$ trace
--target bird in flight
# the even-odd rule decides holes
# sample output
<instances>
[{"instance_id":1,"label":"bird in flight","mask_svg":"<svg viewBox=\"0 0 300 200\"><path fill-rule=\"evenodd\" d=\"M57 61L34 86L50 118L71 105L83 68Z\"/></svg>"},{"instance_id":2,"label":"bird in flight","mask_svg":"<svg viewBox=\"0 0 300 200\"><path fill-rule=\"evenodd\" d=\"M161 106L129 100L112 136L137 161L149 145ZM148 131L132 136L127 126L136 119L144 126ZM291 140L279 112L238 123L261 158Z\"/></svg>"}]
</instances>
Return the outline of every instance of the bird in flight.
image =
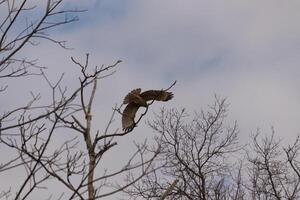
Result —
<instances>
[{"instance_id":1,"label":"bird in flight","mask_svg":"<svg viewBox=\"0 0 300 200\"><path fill-rule=\"evenodd\" d=\"M134 128L135 124L135 123L134 119L137 111L138 111L139 107L148 107L147 101L167 101L173 98L173 93L162 90L151 90L145 91L141 93L141 88L137 88L128 93L125 97L123 101L123 104L128 104L125 108L122 114L122 128L124 131L128 131Z\"/></svg>"}]
</instances>

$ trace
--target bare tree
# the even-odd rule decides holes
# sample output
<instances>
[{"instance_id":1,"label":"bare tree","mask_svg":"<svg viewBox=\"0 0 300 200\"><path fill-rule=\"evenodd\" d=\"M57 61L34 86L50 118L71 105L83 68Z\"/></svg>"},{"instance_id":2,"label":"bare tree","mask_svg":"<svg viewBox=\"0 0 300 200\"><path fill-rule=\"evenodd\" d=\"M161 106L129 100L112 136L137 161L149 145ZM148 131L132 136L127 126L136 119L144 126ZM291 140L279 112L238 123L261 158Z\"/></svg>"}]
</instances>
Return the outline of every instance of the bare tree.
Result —
<instances>
[{"instance_id":1,"label":"bare tree","mask_svg":"<svg viewBox=\"0 0 300 200\"><path fill-rule=\"evenodd\" d=\"M167 199L228 199L230 195L234 194L240 197L241 190L233 190L228 186L235 180L231 175L233 164L233 154L240 149L237 139L238 132L236 122L231 126L226 126L224 122L227 112L227 105L224 99L216 98L215 103L211 106L207 112L202 111L193 118L191 122L187 123L189 116L184 109L179 111L172 109L170 110L162 109L153 122L150 122L150 126L161 135L156 141L160 141L161 149L156 165L161 166L152 173L144 177L142 181L125 191L134 199L138 199L142 197L145 199L156 199L162 196L165 190L169 187L172 180L176 179L180 181L168 195Z\"/></svg>"},{"instance_id":2,"label":"bare tree","mask_svg":"<svg viewBox=\"0 0 300 200\"><path fill-rule=\"evenodd\" d=\"M191 117L184 109L180 111L173 109L169 110L163 109L156 116L154 121L149 123L152 128L160 135L156 140L160 142L161 150L155 162L155 168L153 172L146 175L142 180L125 190L131 199L199 199L242 200L246 199L261 200L285 199L294 200L299 199L300 169L299 153L300 148L298 136L293 144L284 148L281 144L281 141L275 137L275 132L273 128L271 136L260 137L259 131L254 135L248 145L241 145L237 137L238 132L236 123L228 127L224 124L227 114L227 106L224 99L216 98L215 103L211 106L207 112L202 111L198 114L188 123ZM176 185L170 184L175 180L179 181Z\"/></svg>"},{"instance_id":3,"label":"bare tree","mask_svg":"<svg viewBox=\"0 0 300 200\"><path fill-rule=\"evenodd\" d=\"M10 155L0 161L0 176L6 173L21 172L21 175L8 190L0 189L0 199L28 199L42 195L46 199L99 199L116 193L123 190L141 178L152 170L150 166L153 160L157 155L159 148L155 149L152 153L145 151L147 144L136 144L136 151L124 164L120 163L118 169L114 171L101 168L104 154L108 153L111 148L117 145L116 138L127 135L134 129L126 131L112 130L112 123L115 115L121 112L122 105L114 108L106 126L102 132L98 126L95 131L92 127L93 105L97 88L97 82L114 74L116 66L122 61L118 61L113 65L89 68L89 56L87 55L84 63L72 58L73 63L77 66L81 73L78 86L72 91L63 87L63 75L54 82L48 78L46 71L33 60L26 58L19 58L19 54L26 45L38 46L39 39L45 39L55 43L66 49L65 42L53 39L46 33L49 29L76 21L77 17L68 18L68 14L79 12L78 10L59 10L62 0L55 1L48 0L44 6L44 11L38 10L37 12L42 14L37 17L31 13L37 6L26 0L20 1L4 0L0 2L1 11L7 10L0 26L1 33L0 44L0 79L5 80L31 75L41 75L48 85L50 97L46 97L47 102L41 101L41 95L32 93L32 99L23 106L4 111L0 117L0 147L9 149ZM131 182L121 183L116 181L118 177L131 172L134 178ZM73 133L73 138L64 139L60 134ZM8 85L1 86L1 92L4 93L9 89ZM136 123L145 115L148 109L139 117ZM23 23L22 19L27 19L27 23ZM46 187L48 193L42 193ZM62 189L57 191L57 186ZM140 169L134 173L135 169Z\"/></svg>"},{"instance_id":4,"label":"bare tree","mask_svg":"<svg viewBox=\"0 0 300 200\"><path fill-rule=\"evenodd\" d=\"M17 0L0 0L0 79L1 83L0 88L0 94L4 96L8 89L8 85L6 83L10 80L32 75L41 75L44 68L38 65L36 58L25 58L20 55L25 46L37 46L40 39L48 40L59 45L66 49L65 42L53 39L47 32L61 25L68 24L76 21L79 19L74 15L81 10L59 10L63 1L42 1L39 6L29 0L15 1ZM46 128L38 125L38 120L45 118L57 110L52 110L53 106L34 106L34 103L41 99L39 95L32 94L32 99L28 103L23 102L24 106L7 109L1 106L0 127L0 132L1 140L0 144L2 149L5 142L1 141L4 137L12 143L17 143L11 136L20 136L14 131L18 129L23 133L28 132L31 126L26 125L35 124L35 129L31 130L32 134L36 136ZM0 160L0 173L3 174L8 170L12 170L21 166L25 168L31 164L28 158L24 159L23 154L16 152L6 158ZM0 198L6 198L13 193L12 188L7 191L0 190ZM22 140L27 141L30 139L28 135L22 135ZM34 117L28 113L39 113ZM30 116L30 119L26 119L26 117ZM48 108L47 112L44 111Z\"/></svg>"},{"instance_id":5,"label":"bare tree","mask_svg":"<svg viewBox=\"0 0 300 200\"><path fill-rule=\"evenodd\" d=\"M1 12L0 31L0 79L24 76L39 73L40 66L38 66L35 59L23 58L18 55L25 46L29 44L34 46L38 45L40 39L48 40L59 45L64 48L66 48L65 41L57 40L49 36L48 31L56 27L74 22L79 19L73 14L84 10L59 10L63 0L49 0L36 4L29 0L15 1L17 0L1 0L0 5ZM1 90L3 90L8 86L4 85Z\"/></svg>"},{"instance_id":6,"label":"bare tree","mask_svg":"<svg viewBox=\"0 0 300 200\"><path fill-rule=\"evenodd\" d=\"M292 188L290 188L290 192L288 195L290 199L295 199L300 198L300 190L299 186L300 182L300 167L299 163L300 161L299 154L300 152L299 136L298 136L295 141L293 145L289 145L288 147L284 148L284 152L285 151L288 164L288 168L289 166L291 169L291 176L289 177L288 178L292 181L288 183L292 183Z\"/></svg>"},{"instance_id":7,"label":"bare tree","mask_svg":"<svg viewBox=\"0 0 300 200\"><path fill-rule=\"evenodd\" d=\"M280 144L280 140L277 140L274 135L274 131L272 128L272 135L259 139L259 132L253 136L253 142L250 149L249 148L247 152L248 158L248 174L249 180L247 181L249 193L252 199L265 199L263 200L272 199L299 199L299 182L300 180L297 174L297 169L294 164L298 162L297 155L298 149L298 138L293 146L283 149Z\"/></svg>"},{"instance_id":8,"label":"bare tree","mask_svg":"<svg viewBox=\"0 0 300 200\"><path fill-rule=\"evenodd\" d=\"M106 154L109 158L111 151L117 144L117 138L121 138L132 132L148 111L149 106L155 101L147 103L145 111L133 121L133 128L122 130L113 126L113 122L117 115L122 113L123 105L115 106L112 110L112 114L104 126L92 126L95 114L94 107L98 82L114 74L120 61L108 66L90 67L88 54L83 62L74 58L70 59L80 72L78 85L72 91L63 86L63 74L55 81L49 79L45 67L41 67L35 58L22 57L22 52L25 47L38 48L40 40L46 40L67 49L65 41L58 40L49 35L49 30L77 21L76 13L84 11L74 9L62 10L63 0L34 1L28 0L0 0L0 95L5 95L10 88L8 82L26 76L38 75L47 83L49 96L42 98L40 94L31 93L31 99L22 106L6 108L1 106L0 123L0 148L2 152L0 160L0 178L7 174L19 174L13 184L0 189L0 199L30 199L43 196L44 199L99 199L110 196L122 191L127 193L131 199L177 199L226 200L259 199L263 200L274 199L299 199L300 168L299 157L300 143L298 137L293 144L283 148L273 133L270 137L261 138L256 133L252 138L252 142L246 150L246 160L240 161L236 155L242 147L238 142L238 133L236 121L231 125L226 125L227 105L225 99L216 98L214 104L207 109L190 117L185 110L163 109L149 125L160 135L156 139L156 143L150 146L145 142L141 144L135 144L136 150L125 162L120 164L113 170L103 167ZM67 134L72 137L61 137ZM164 92L173 87L174 83Z\"/></svg>"}]
</instances>

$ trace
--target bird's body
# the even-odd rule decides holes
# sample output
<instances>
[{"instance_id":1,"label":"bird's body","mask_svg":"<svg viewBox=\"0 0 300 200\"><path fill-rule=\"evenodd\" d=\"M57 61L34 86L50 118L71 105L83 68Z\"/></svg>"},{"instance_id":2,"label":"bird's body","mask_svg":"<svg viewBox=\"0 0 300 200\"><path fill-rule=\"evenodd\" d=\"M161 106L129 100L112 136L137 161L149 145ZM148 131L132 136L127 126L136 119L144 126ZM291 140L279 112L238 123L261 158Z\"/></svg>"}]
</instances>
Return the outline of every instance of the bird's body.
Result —
<instances>
[{"instance_id":1,"label":"bird's body","mask_svg":"<svg viewBox=\"0 0 300 200\"><path fill-rule=\"evenodd\" d=\"M124 131L127 131L133 129L135 125L135 120L134 122L135 115L139 108L140 107L147 107L147 101L167 101L173 98L173 93L162 90L149 90L141 93L141 89L139 88L133 90L125 96L124 101L123 99L123 104L128 104L125 108L122 115L122 127Z\"/></svg>"},{"instance_id":2,"label":"bird's body","mask_svg":"<svg viewBox=\"0 0 300 200\"><path fill-rule=\"evenodd\" d=\"M147 105L147 104L146 100L142 98L141 93L141 89L139 88L134 90L133 90L125 96L124 101L123 99L123 104L135 103L136 104L140 106L142 106L146 107Z\"/></svg>"}]
</instances>

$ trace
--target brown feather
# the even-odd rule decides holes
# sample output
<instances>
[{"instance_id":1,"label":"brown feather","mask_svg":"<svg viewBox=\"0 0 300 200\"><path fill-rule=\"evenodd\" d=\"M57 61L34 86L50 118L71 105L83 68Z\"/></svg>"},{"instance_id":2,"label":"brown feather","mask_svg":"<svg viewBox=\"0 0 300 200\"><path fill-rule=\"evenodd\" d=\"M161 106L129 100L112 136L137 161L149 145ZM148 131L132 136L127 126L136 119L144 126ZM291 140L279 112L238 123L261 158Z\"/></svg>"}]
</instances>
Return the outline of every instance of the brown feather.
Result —
<instances>
[{"instance_id":1,"label":"brown feather","mask_svg":"<svg viewBox=\"0 0 300 200\"><path fill-rule=\"evenodd\" d=\"M134 101L135 97L139 95L140 95L141 89L142 88L138 88L136 89L135 89L128 93L125 97L123 101L123 104L127 104Z\"/></svg>"},{"instance_id":2,"label":"brown feather","mask_svg":"<svg viewBox=\"0 0 300 200\"><path fill-rule=\"evenodd\" d=\"M138 110L140 106L137 104L133 103L129 103L125 108L122 115L122 129L126 131L130 130L130 129L134 128L134 120L136 113Z\"/></svg>"},{"instance_id":3,"label":"brown feather","mask_svg":"<svg viewBox=\"0 0 300 200\"><path fill-rule=\"evenodd\" d=\"M167 101L173 98L173 93L162 90L149 90L142 93L140 88L137 88L128 93L125 97L123 101L124 104L128 104L125 108L122 115L122 128L124 131L128 131L134 128L135 124L135 116L140 106L144 106L147 107L147 101L155 101L153 100L160 101Z\"/></svg>"},{"instance_id":4,"label":"brown feather","mask_svg":"<svg viewBox=\"0 0 300 200\"><path fill-rule=\"evenodd\" d=\"M170 92L165 91L161 90L149 90L147 91L146 91L140 94L141 97L146 101L156 100L157 101L167 101L173 98L173 94Z\"/></svg>"}]
</instances>

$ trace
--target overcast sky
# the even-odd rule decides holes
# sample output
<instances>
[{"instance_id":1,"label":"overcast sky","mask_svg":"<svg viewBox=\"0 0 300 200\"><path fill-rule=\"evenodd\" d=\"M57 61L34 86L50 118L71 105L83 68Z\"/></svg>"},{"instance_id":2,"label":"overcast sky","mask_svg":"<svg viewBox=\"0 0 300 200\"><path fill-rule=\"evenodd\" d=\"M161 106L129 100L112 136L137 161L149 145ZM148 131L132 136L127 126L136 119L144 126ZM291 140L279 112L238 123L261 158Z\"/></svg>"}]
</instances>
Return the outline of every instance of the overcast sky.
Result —
<instances>
[{"instance_id":1,"label":"overcast sky","mask_svg":"<svg viewBox=\"0 0 300 200\"><path fill-rule=\"evenodd\" d=\"M120 0L102 0L94 1L69 1L68 7L88 8L88 11L79 15L80 21L74 24L62 28L58 34L59 38L67 39L74 50L68 53L82 57L87 53L91 53L91 58L95 64L110 64L119 59L123 60L114 76L104 81L102 90L98 94L106 97L104 104L120 103L124 95L128 90L138 87L145 89L159 88L167 87L172 81L177 80L177 84L173 89L175 96L174 100L167 105L180 108L185 107L191 112L199 110L212 102L214 93L228 98L230 105L230 119L237 120L241 131L241 137L246 137L260 127L265 132L270 132L270 127L274 126L278 135L283 138L290 135L292 139L299 133L300 105L300 27L299 23L300 15L300 1L260 0L245 1L235 0L224 1L192 0L185 1L179 0L153 0L149 1L133 0L126 1ZM51 61L45 59L45 65L53 70L55 64L58 69L66 71L58 59L55 63L53 58L59 57L70 63L67 55L55 55L56 49L51 45L45 43L45 52L51 52ZM44 57L50 55L43 52ZM107 88L114 92L108 93Z\"/></svg>"},{"instance_id":2,"label":"overcast sky","mask_svg":"<svg viewBox=\"0 0 300 200\"><path fill-rule=\"evenodd\" d=\"M64 8L86 9L89 11L78 14L80 21L60 28L53 32L53 36L59 39L67 40L69 45L74 50L64 50L48 42L43 42L37 47L28 47L24 55L39 59L39 63L48 68L47 72L54 81L61 73L66 72L65 83L69 87L75 87L78 82L78 69L71 63L70 56L74 56L83 60L86 53L90 53L91 63L95 65L112 64L120 59L124 61L118 66L116 74L100 82L96 106L97 110L94 114L99 123L99 129L103 129L115 104L120 104L128 91L139 87L146 90L166 88L176 79L177 83L172 90L175 96L173 100L164 104L158 103L152 107L150 112L159 110L161 106L181 108L186 108L191 113L205 109L207 105L213 102L214 94L228 98L229 108L229 120L238 122L241 140L246 141L251 133L260 128L263 133L269 134L271 125L275 127L276 135L290 143L300 132L299 124L300 114L300 11L300 1L296 0L285 1L279 0L253 0L249 1L233 0L221 1L211 0L99 0L68 0ZM38 91L44 86L35 79L28 81L26 85L10 85L11 88L23 87L24 96L30 97L28 91ZM139 127L128 137L138 137L151 131L144 131ZM10 99L8 103L20 101Z\"/></svg>"}]
</instances>

